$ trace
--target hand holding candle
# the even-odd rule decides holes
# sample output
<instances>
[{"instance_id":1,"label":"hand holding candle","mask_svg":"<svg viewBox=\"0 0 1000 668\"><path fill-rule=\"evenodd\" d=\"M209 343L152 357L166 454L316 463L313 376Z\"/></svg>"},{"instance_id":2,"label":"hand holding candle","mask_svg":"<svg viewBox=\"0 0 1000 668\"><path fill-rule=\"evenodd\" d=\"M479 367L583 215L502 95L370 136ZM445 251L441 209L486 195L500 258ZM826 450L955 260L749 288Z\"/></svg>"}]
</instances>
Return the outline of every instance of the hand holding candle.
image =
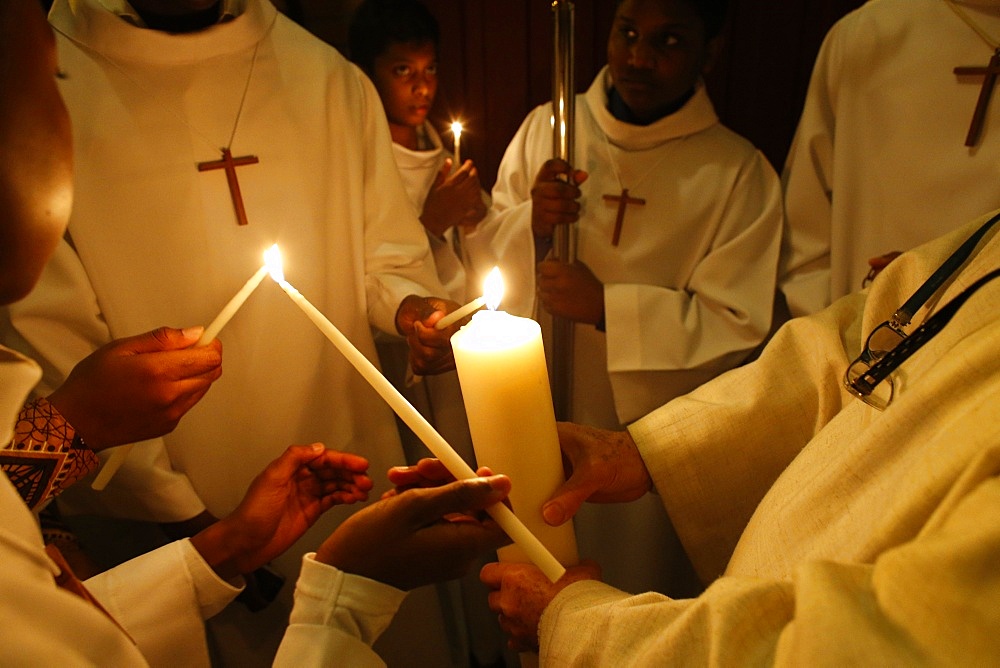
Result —
<instances>
[{"instance_id":1,"label":"hand holding candle","mask_svg":"<svg viewBox=\"0 0 1000 668\"><path fill-rule=\"evenodd\" d=\"M487 276L484 283L484 295L475 299L445 316L435 324L435 328L439 330L444 329L478 310L484 306L494 309L498 307L503 292L502 279L498 267L494 267ZM496 303L487 303L487 294L496 298Z\"/></svg>"},{"instance_id":2,"label":"hand holding candle","mask_svg":"<svg viewBox=\"0 0 1000 668\"><path fill-rule=\"evenodd\" d=\"M405 424L412 430L455 477L460 479L476 477L475 472L427 421L391 384L378 370L323 314L284 279L280 256L278 252L268 257L269 269L272 277L293 301L390 406ZM501 503L490 507L486 510L514 542L554 583L566 570L537 538L525 526L506 505Z\"/></svg>"}]
</instances>

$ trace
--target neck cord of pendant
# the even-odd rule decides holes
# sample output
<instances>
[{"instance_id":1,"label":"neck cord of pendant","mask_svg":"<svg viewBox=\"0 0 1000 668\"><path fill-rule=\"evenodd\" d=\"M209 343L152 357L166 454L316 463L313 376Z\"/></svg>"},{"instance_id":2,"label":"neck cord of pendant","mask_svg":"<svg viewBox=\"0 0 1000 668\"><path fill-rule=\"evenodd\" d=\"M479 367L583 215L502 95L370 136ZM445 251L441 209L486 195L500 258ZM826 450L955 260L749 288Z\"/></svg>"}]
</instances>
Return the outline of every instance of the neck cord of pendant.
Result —
<instances>
[{"instance_id":1,"label":"neck cord of pendant","mask_svg":"<svg viewBox=\"0 0 1000 668\"><path fill-rule=\"evenodd\" d=\"M630 190L636 187L645 181L652 173L666 158L666 154L653 162L653 164L644 172L640 178L629 184L627 188L623 181L618 165L611 150L611 143L606 132L601 129L601 134L610 166L618 184L620 189L625 190Z\"/></svg>"},{"instance_id":2,"label":"neck cord of pendant","mask_svg":"<svg viewBox=\"0 0 1000 668\"><path fill-rule=\"evenodd\" d=\"M221 147L206 133L191 123L183 112L173 104L162 100L163 96L131 75L122 64L116 61L104 53L75 39L57 26L53 26L55 30L82 51L96 55L98 59L102 60L110 65L134 86L148 96L150 100L159 100L161 107L169 113L190 130L192 134L205 142L215 150L220 150L224 153L230 150L234 141L244 107L247 99L261 44L265 41L273 28L277 18L276 13L275 16L256 42L252 52L250 65L234 120L232 130L225 145Z\"/></svg>"}]
</instances>

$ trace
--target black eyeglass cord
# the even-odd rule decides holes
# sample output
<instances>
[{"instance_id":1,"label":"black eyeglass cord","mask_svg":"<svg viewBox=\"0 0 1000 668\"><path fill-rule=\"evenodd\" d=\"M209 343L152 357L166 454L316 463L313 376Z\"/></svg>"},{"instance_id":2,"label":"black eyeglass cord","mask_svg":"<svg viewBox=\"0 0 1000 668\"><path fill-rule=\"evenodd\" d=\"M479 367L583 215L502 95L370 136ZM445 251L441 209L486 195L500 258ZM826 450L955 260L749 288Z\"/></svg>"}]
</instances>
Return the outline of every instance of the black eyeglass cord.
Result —
<instances>
[{"instance_id":1,"label":"black eyeglass cord","mask_svg":"<svg viewBox=\"0 0 1000 668\"><path fill-rule=\"evenodd\" d=\"M871 394L876 386L893 372L915 352L945 327L952 317L970 296L988 282L1000 276L1000 269L996 269L982 277L966 289L905 338L853 382L855 387L866 395Z\"/></svg>"},{"instance_id":2,"label":"black eyeglass cord","mask_svg":"<svg viewBox=\"0 0 1000 668\"><path fill-rule=\"evenodd\" d=\"M914 314L959 267L970 255L972 251L983 237L1000 218L1000 212L985 222L958 248L939 267L893 315L890 321L895 327L900 328L908 325Z\"/></svg>"}]
</instances>

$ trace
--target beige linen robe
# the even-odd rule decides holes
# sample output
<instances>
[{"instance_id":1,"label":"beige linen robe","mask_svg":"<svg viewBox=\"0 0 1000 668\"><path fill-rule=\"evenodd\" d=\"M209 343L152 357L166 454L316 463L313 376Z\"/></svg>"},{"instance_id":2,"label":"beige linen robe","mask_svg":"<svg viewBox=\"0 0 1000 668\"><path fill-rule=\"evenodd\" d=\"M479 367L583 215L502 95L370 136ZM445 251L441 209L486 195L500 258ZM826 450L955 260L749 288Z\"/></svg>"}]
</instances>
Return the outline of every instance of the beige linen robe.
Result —
<instances>
[{"instance_id":1,"label":"beige linen robe","mask_svg":"<svg viewBox=\"0 0 1000 668\"><path fill-rule=\"evenodd\" d=\"M1000 100L991 100L979 144L972 148L963 146L982 86L983 76L956 76L955 66L986 66L994 51L941 0L873 0L840 20L829 32L818 55L804 108L783 173L787 227L780 271L781 285L793 316L816 312L838 298L860 289L869 270L868 259L893 251L905 251L936 238L958 224L1000 206L1000 189L996 185L1000 155ZM994 39L1000 39L1000 0L969 0L956 3Z\"/></svg>"},{"instance_id":2,"label":"beige linen robe","mask_svg":"<svg viewBox=\"0 0 1000 668\"><path fill-rule=\"evenodd\" d=\"M672 600L652 593L633 597L593 581L569 586L545 611L541 625L542 665L660 665L670 662L692 665L992 665L1000 654L1000 357L1000 279L986 285L967 301L946 327L896 371L896 398L885 412L877 412L843 390L842 375L872 329L887 319L976 227L966 226L899 258L876 281L869 295L852 294L816 315L794 320L781 329L756 363L730 372L629 427L692 562L710 588L695 600ZM958 276L929 304L931 313L986 273L1000 268L1000 237L995 230ZM909 332L927 317L926 309L919 311Z\"/></svg>"}]
</instances>

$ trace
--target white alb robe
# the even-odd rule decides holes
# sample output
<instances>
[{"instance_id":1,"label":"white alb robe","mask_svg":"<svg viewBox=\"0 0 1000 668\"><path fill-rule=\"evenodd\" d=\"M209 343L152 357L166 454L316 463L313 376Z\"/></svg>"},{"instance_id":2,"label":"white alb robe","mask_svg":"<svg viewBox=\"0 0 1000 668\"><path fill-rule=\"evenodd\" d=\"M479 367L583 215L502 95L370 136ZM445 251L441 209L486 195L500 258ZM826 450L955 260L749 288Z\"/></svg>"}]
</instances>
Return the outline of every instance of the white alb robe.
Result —
<instances>
[{"instance_id":1,"label":"white alb robe","mask_svg":"<svg viewBox=\"0 0 1000 668\"><path fill-rule=\"evenodd\" d=\"M240 590L219 578L187 540L176 541L87 580L85 586L129 636L97 608L54 584L58 568L46 554L37 521L4 473L0 474L0 559L4 566L0 571L0 624L8 641L3 648L4 664L21 665L208 666L203 620L219 612ZM370 647L391 622L406 593L392 587L315 562L307 553L296 585L295 604L274 665L292 667L338 663L354 666L385 665ZM42 374L36 363L0 345L0 444L9 442L16 417L30 391Z\"/></svg>"},{"instance_id":2,"label":"white alb robe","mask_svg":"<svg viewBox=\"0 0 1000 668\"><path fill-rule=\"evenodd\" d=\"M780 274L792 316L816 312L840 297L860 289L869 270L868 259L893 251L904 251L936 238L960 222L1000 206L1000 191L995 184L1000 156L1000 99L991 99L979 143L971 148L964 145L984 77L955 75L956 66L986 66L994 51L941 0L873 0L841 19L829 32L818 55L801 119L783 173L787 225ZM969 0L955 3L989 34L1000 40L1000 0Z\"/></svg>"},{"instance_id":3,"label":"white alb robe","mask_svg":"<svg viewBox=\"0 0 1000 668\"><path fill-rule=\"evenodd\" d=\"M454 157L444 149L440 136L429 121L425 121L422 132L433 148L425 150L411 150L395 142L392 146L396 165L399 170L408 197L414 206L418 216L422 211L428 195L446 159ZM463 260L456 248L456 237L461 232L453 227L447 230L442 237L427 233L428 239L433 255L438 276L447 293L446 296L459 303L465 303L467 295L466 272Z\"/></svg>"},{"instance_id":4,"label":"white alb robe","mask_svg":"<svg viewBox=\"0 0 1000 668\"><path fill-rule=\"evenodd\" d=\"M589 325L575 325L572 422L616 429L735 365L760 342L770 326L782 221L780 187L773 169L753 146L720 124L702 84L682 109L644 128L617 121L607 109L608 72L605 68L576 103L576 167L590 173L581 187L582 212L578 227L577 257L604 283L606 334ZM551 157L551 106L542 105L529 114L507 149L493 193L493 218L466 237L466 250L479 266L498 263L505 277L504 311L537 316L547 334L547 313L535 313L535 257L531 221L531 186L542 164ZM608 581L631 591L690 591L689 575L664 566L662 556L681 549L657 500L650 497L629 506L587 506L575 520L580 556L600 561ZM610 244L618 206L602 200L604 194L619 195L624 187L647 204L627 207L619 247Z\"/></svg>"},{"instance_id":5,"label":"white alb robe","mask_svg":"<svg viewBox=\"0 0 1000 668\"><path fill-rule=\"evenodd\" d=\"M895 401L881 413L845 392L841 377L873 328L887 319L983 220L979 220L897 259L876 279L869 294L848 295L817 315L795 319L780 329L757 362L730 372L629 426L665 506L702 578L713 583L697 600L673 600L654 594L631 596L596 582L576 583L561 592L543 614L540 630L543 665L659 665L671 659L694 665L992 665L1000 654L1000 415L1000 278L978 289L948 324L895 372ZM995 230L959 274L913 321L912 329L982 276L1000 267L1000 237Z\"/></svg>"},{"instance_id":6,"label":"white alb robe","mask_svg":"<svg viewBox=\"0 0 1000 668\"><path fill-rule=\"evenodd\" d=\"M423 231L413 213L392 162L391 143L378 96L367 78L332 49L279 14L268 1L251 0L242 16L195 33L173 35L134 27L103 9L95 0L70 3L57 0L49 17L58 32L60 64L69 76L60 82L74 128L76 187L69 242L59 248L32 296L9 309L23 347L45 367L44 393L57 385L79 359L104 342L164 325L208 324L262 262L262 252L276 241L282 249L286 277L371 360L376 360L370 325L393 333L395 309L406 294L441 294ZM381 473L404 460L390 409L276 285L266 279L222 332L224 375L170 436L137 447L104 493L87 501L88 507L140 519L179 520L193 516L205 506L219 517L237 505L251 479L290 443L324 442L328 447L362 454L370 460L376 498L388 485ZM224 172L198 172L196 163L216 159L231 137L233 156L256 155L260 163L236 168L250 225L238 227ZM294 582L301 554L316 547L351 509L332 509L274 565ZM406 642L422 639L431 651L444 648L436 609L415 610L421 630ZM282 623L241 631L266 663L281 637ZM280 619L291 606L290 585L269 614ZM261 627L264 615L249 620Z\"/></svg>"}]
</instances>

